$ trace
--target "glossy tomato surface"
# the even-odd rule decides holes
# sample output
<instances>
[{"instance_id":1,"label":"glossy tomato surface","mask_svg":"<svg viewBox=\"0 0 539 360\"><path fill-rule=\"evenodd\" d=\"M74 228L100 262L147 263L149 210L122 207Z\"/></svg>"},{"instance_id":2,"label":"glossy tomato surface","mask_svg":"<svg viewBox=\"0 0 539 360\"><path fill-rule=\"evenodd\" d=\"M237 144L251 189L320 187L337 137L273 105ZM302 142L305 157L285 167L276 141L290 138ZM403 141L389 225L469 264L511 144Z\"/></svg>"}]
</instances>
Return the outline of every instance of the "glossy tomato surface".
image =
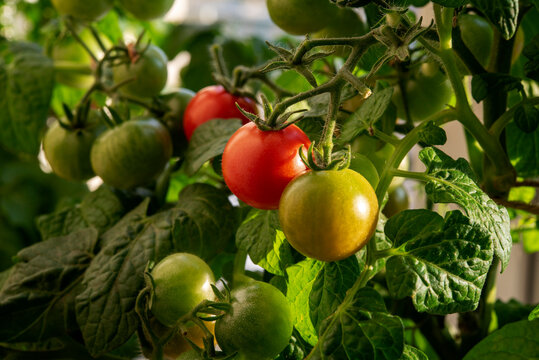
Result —
<instances>
[{"instance_id":1,"label":"glossy tomato surface","mask_svg":"<svg viewBox=\"0 0 539 360\"><path fill-rule=\"evenodd\" d=\"M266 3L269 14L273 22L279 27L290 34L301 35L317 31L323 28L337 15L338 11L337 6L332 4L327 0L267 0Z\"/></svg>"},{"instance_id":2,"label":"glossy tomato surface","mask_svg":"<svg viewBox=\"0 0 539 360\"><path fill-rule=\"evenodd\" d=\"M195 129L202 124L213 119L229 119L233 118L240 119L244 125L250 121L237 109L236 102L244 110L251 113L257 113L256 103L252 99L245 97L241 97L235 96L227 92L225 88L219 85L215 85L204 88L197 93L189 103L185 111L183 125L184 133L189 141Z\"/></svg>"},{"instance_id":3,"label":"glossy tomato surface","mask_svg":"<svg viewBox=\"0 0 539 360\"><path fill-rule=\"evenodd\" d=\"M204 300L209 299L214 299L214 294L211 286L215 281L213 274L209 266L200 258L195 255L186 253L176 253L166 257L162 260L152 269L151 273L153 280L153 291L150 309L153 315L163 324L167 326L173 326L180 318L188 313Z\"/></svg>"},{"instance_id":4,"label":"glossy tomato surface","mask_svg":"<svg viewBox=\"0 0 539 360\"><path fill-rule=\"evenodd\" d=\"M103 133L96 140L91 151L91 159L92 167L97 175L101 177L105 183L120 189L127 189L148 184L161 172L172 155L172 142L167 129L158 120L151 118L142 118L127 121L118 126Z\"/></svg>"},{"instance_id":5,"label":"glossy tomato surface","mask_svg":"<svg viewBox=\"0 0 539 360\"><path fill-rule=\"evenodd\" d=\"M51 0L54 6L60 14L73 16L76 19L87 21L93 21L99 18L112 8L113 4L113 0L94 0L90 1L86 0Z\"/></svg>"},{"instance_id":6,"label":"glossy tomato surface","mask_svg":"<svg viewBox=\"0 0 539 360\"><path fill-rule=\"evenodd\" d=\"M241 200L249 205L261 209L277 209L281 195L284 189L295 176L307 170L298 153L299 148L303 145L306 151L311 143L307 136L301 129L294 125L289 126L283 130L273 131L261 131L253 122L239 128L228 141L223 154L222 169L225 182L232 192Z\"/></svg>"},{"instance_id":7,"label":"glossy tomato surface","mask_svg":"<svg viewBox=\"0 0 539 360\"><path fill-rule=\"evenodd\" d=\"M137 19L142 20L150 20L156 18L162 17L169 11L173 4L175 0L154 0L150 1L146 0L119 0L120 5L134 15Z\"/></svg>"},{"instance_id":8,"label":"glossy tomato surface","mask_svg":"<svg viewBox=\"0 0 539 360\"><path fill-rule=\"evenodd\" d=\"M166 85L168 72L167 69L167 56L160 48L154 45L150 45L146 50L132 58L132 62L113 67L113 77L115 85L131 80L120 88L121 93L139 98L150 97L157 96Z\"/></svg>"},{"instance_id":9,"label":"glossy tomato surface","mask_svg":"<svg viewBox=\"0 0 539 360\"><path fill-rule=\"evenodd\" d=\"M375 193L372 187L364 177L358 173L349 169L338 171L311 171L297 177L287 186L281 198L279 209L279 219L286 238L295 249L306 256L323 261L334 261L346 258L354 254L366 244L374 233L377 224L379 207Z\"/></svg>"},{"instance_id":10,"label":"glossy tomato surface","mask_svg":"<svg viewBox=\"0 0 539 360\"><path fill-rule=\"evenodd\" d=\"M286 298L278 289L267 283L257 281L231 291L232 309L224 317L216 321L215 334L219 346L229 354L238 352L239 359L273 359L287 346L291 338L293 329L292 314Z\"/></svg>"}]
</instances>

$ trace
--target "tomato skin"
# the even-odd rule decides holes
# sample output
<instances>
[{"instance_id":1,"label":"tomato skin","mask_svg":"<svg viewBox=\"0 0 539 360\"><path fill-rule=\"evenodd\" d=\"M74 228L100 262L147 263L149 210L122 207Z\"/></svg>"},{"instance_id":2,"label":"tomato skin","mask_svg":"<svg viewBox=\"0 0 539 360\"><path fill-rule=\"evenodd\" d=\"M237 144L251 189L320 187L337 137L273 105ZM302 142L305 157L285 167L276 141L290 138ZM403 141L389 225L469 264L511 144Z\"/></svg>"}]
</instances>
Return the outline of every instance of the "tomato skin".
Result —
<instances>
[{"instance_id":1,"label":"tomato skin","mask_svg":"<svg viewBox=\"0 0 539 360\"><path fill-rule=\"evenodd\" d=\"M90 152L93 144L99 133L96 123L85 128L69 130L63 128L57 120L48 130L43 139L43 150L48 161L55 174L64 179L74 181L83 181L95 176L90 160Z\"/></svg>"},{"instance_id":2,"label":"tomato skin","mask_svg":"<svg viewBox=\"0 0 539 360\"><path fill-rule=\"evenodd\" d=\"M168 73L167 68L167 64L168 60L166 55L158 46L150 45L135 61L125 64L113 67L113 78L115 85L134 78L134 80L120 87L119 91L124 94L133 96L139 98L152 97L157 96L166 85Z\"/></svg>"},{"instance_id":3,"label":"tomato skin","mask_svg":"<svg viewBox=\"0 0 539 360\"><path fill-rule=\"evenodd\" d=\"M161 172L172 155L172 142L167 129L157 120L150 118L141 118L127 121L118 126L103 133L95 142L91 151L91 159L92 167L97 175L101 177L105 183L120 189L127 189L147 184Z\"/></svg>"},{"instance_id":4,"label":"tomato skin","mask_svg":"<svg viewBox=\"0 0 539 360\"><path fill-rule=\"evenodd\" d=\"M121 6L134 15L137 19L142 20L149 20L161 17L165 15L171 8L175 0L154 0L150 1L144 0L120 0L119 2Z\"/></svg>"},{"instance_id":5,"label":"tomato skin","mask_svg":"<svg viewBox=\"0 0 539 360\"><path fill-rule=\"evenodd\" d=\"M373 188L377 187L379 180L379 174L377 169L371 160L366 156L358 153L354 153L352 157L349 168L352 170L357 172L367 179Z\"/></svg>"},{"instance_id":6,"label":"tomato skin","mask_svg":"<svg viewBox=\"0 0 539 360\"><path fill-rule=\"evenodd\" d=\"M251 206L261 209L277 209L282 192L288 184L294 177L307 170L298 153L301 144L306 151L311 143L307 136L299 127L292 125L282 130L274 131L262 131L253 123L248 123L237 130L229 140L223 154L222 167L224 180L232 192L241 200Z\"/></svg>"},{"instance_id":7,"label":"tomato skin","mask_svg":"<svg viewBox=\"0 0 539 360\"><path fill-rule=\"evenodd\" d=\"M189 141L195 129L202 124L213 119L227 119L236 118L241 120L244 125L250 121L236 108L235 102L244 110L251 113L257 113L256 103L252 99L245 97L239 97L228 93L224 87L219 85L213 85L200 90L189 103L185 111L183 125L184 133Z\"/></svg>"},{"instance_id":8,"label":"tomato skin","mask_svg":"<svg viewBox=\"0 0 539 360\"><path fill-rule=\"evenodd\" d=\"M487 66L490 55L494 33L493 29L487 20L480 16L469 14L460 14L458 17L458 24L461 31L461 38L466 46L483 66Z\"/></svg>"},{"instance_id":9,"label":"tomato skin","mask_svg":"<svg viewBox=\"0 0 539 360\"><path fill-rule=\"evenodd\" d=\"M112 0L94 0L90 1L84 0L51 0L54 6L60 14L73 16L76 19L87 21L94 21L102 16L112 8L113 2Z\"/></svg>"},{"instance_id":10,"label":"tomato skin","mask_svg":"<svg viewBox=\"0 0 539 360\"><path fill-rule=\"evenodd\" d=\"M388 200L382 211L388 218L393 216L400 212L409 208L409 200L407 192L403 186L398 186L392 190L390 190L388 196Z\"/></svg>"},{"instance_id":11,"label":"tomato skin","mask_svg":"<svg viewBox=\"0 0 539 360\"><path fill-rule=\"evenodd\" d=\"M280 353L289 343L293 331L292 314L286 298L278 289L267 283L257 281L231 291L232 309L224 317L216 321L215 328L215 333L218 344L227 354L237 351L240 359L272 359Z\"/></svg>"},{"instance_id":12,"label":"tomato skin","mask_svg":"<svg viewBox=\"0 0 539 360\"><path fill-rule=\"evenodd\" d=\"M191 311L201 302L206 299L213 300L214 294L211 286L215 281L214 276L210 268L202 259L195 255L186 253L176 253L168 256L162 260L152 269L151 273L153 280L153 289L150 310L160 323L170 327L174 326L179 319Z\"/></svg>"},{"instance_id":13,"label":"tomato skin","mask_svg":"<svg viewBox=\"0 0 539 360\"><path fill-rule=\"evenodd\" d=\"M336 16L338 8L327 0L266 0L267 9L272 20L278 27L291 34L296 35L303 35L309 33L315 32L325 27L330 21L332 17Z\"/></svg>"},{"instance_id":14,"label":"tomato skin","mask_svg":"<svg viewBox=\"0 0 539 360\"><path fill-rule=\"evenodd\" d=\"M419 122L444 109L451 100L452 94L452 87L447 77L438 70L433 76L430 76L420 73L406 82L406 92L410 115L414 122ZM393 96L393 101L397 107L397 114L400 119L405 119L406 117L402 95L399 87L395 85L395 90Z\"/></svg>"},{"instance_id":15,"label":"tomato skin","mask_svg":"<svg viewBox=\"0 0 539 360\"><path fill-rule=\"evenodd\" d=\"M364 177L352 170L346 169L339 171L310 171L295 178L286 188L281 198L279 209L279 217L282 229L288 242L298 251L304 255L322 261L334 261L346 258L357 252L366 244L373 234L377 224L379 208L375 192L370 184Z\"/></svg>"},{"instance_id":16,"label":"tomato skin","mask_svg":"<svg viewBox=\"0 0 539 360\"><path fill-rule=\"evenodd\" d=\"M195 95L193 91L185 88L181 88L166 93L160 96L160 99L164 101L169 108L169 112L165 113L162 119L169 130L171 135L174 150L173 153L178 156L187 148L187 140L183 131L183 121L186 108L188 104Z\"/></svg>"}]
</instances>

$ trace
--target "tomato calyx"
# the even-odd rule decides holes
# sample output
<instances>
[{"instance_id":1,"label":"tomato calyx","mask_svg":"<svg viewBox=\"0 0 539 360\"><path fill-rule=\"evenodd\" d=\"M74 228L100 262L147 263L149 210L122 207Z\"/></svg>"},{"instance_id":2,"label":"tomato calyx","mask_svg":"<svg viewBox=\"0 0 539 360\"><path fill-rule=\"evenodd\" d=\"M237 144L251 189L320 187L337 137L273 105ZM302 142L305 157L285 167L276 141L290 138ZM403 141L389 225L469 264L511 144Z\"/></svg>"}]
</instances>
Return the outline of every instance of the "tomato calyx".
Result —
<instances>
[{"instance_id":1,"label":"tomato calyx","mask_svg":"<svg viewBox=\"0 0 539 360\"><path fill-rule=\"evenodd\" d=\"M314 140L310 145L305 154L305 150L303 144L298 151L300 157L303 162L310 170L315 171L340 170L346 169L350 166L352 155L351 146L347 145L344 149L332 153L332 159L330 163L326 165L322 165L324 156L322 151L315 144Z\"/></svg>"}]
</instances>

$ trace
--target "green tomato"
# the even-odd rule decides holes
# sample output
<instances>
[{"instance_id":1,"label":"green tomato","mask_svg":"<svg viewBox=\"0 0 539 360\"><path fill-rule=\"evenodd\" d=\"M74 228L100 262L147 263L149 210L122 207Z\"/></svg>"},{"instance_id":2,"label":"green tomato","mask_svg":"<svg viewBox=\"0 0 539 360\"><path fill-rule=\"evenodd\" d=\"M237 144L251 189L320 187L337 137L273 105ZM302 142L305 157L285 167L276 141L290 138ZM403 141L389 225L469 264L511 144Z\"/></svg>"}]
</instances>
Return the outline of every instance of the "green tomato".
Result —
<instances>
[{"instance_id":1,"label":"green tomato","mask_svg":"<svg viewBox=\"0 0 539 360\"><path fill-rule=\"evenodd\" d=\"M170 131L174 149L173 154L179 156L187 149L187 141L183 129L183 121L185 110L191 99L195 96L194 92L188 89L181 88L166 93L160 96L160 99L168 106L169 110L164 115L162 119L164 123Z\"/></svg>"},{"instance_id":2,"label":"green tomato","mask_svg":"<svg viewBox=\"0 0 539 360\"><path fill-rule=\"evenodd\" d=\"M302 35L318 31L328 25L332 18L336 16L338 12L338 8L327 0L266 0L267 9L272 20L278 27L291 34L298 35Z\"/></svg>"},{"instance_id":3,"label":"green tomato","mask_svg":"<svg viewBox=\"0 0 539 360\"><path fill-rule=\"evenodd\" d=\"M86 0L51 0L54 6L61 15L69 15L79 20L88 21L92 21L96 20L102 16L112 8L113 2L112 0L94 0L90 1Z\"/></svg>"},{"instance_id":4,"label":"green tomato","mask_svg":"<svg viewBox=\"0 0 539 360\"><path fill-rule=\"evenodd\" d=\"M43 149L46 157L54 173L67 180L76 181L81 181L86 180L95 175L90 162L90 151L95 140L103 128L99 126L98 116L95 112L91 112L88 124L84 128L67 129L61 126L58 120L50 127L44 136L43 141Z\"/></svg>"},{"instance_id":5,"label":"green tomato","mask_svg":"<svg viewBox=\"0 0 539 360\"><path fill-rule=\"evenodd\" d=\"M409 198L407 192L403 186L398 186L389 192L388 196L388 200L382 211L385 216L389 218L395 215L400 212L409 208Z\"/></svg>"},{"instance_id":6,"label":"green tomato","mask_svg":"<svg viewBox=\"0 0 539 360\"><path fill-rule=\"evenodd\" d=\"M488 21L481 16L469 14L460 14L458 17L458 23L461 33L461 38L466 46L483 66L487 66L490 56L494 33L493 29Z\"/></svg>"},{"instance_id":7,"label":"green tomato","mask_svg":"<svg viewBox=\"0 0 539 360\"><path fill-rule=\"evenodd\" d=\"M280 353L289 343L293 331L292 314L285 296L276 288L267 283L255 281L243 287L231 291L232 309L215 323L215 333L218 344L227 353L239 352L239 359L256 359L261 360L272 359Z\"/></svg>"},{"instance_id":8,"label":"green tomato","mask_svg":"<svg viewBox=\"0 0 539 360\"><path fill-rule=\"evenodd\" d=\"M338 10L337 15L333 17L332 16L328 25L319 31L312 34L312 38L317 39L344 37L355 37L360 36L366 33L368 29L367 27L356 12L350 8L343 8ZM320 48L326 52L334 51L336 56L345 57L350 51L350 47L340 46L325 46Z\"/></svg>"},{"instance_id":9,"label":"green tomato","mask_svg":"<svg viewBox=\"0 0 539 360\"><path fill-rule=\"evenodd\" d=\"M361 249L369 240L373 234L377 225L379 208L376 195L371 185L361 174L349 169L338 171L311 171L297 177L289 183L282 195L279 207L279 217L282 229L288 242L298 251L304 255L322 261L336 261L349 257Z\"/></svg>"},{"instance_id":10,"label":"green tomato","mask_svg":"<svg viewBox=\"0 0 539 360\"><path fill-rule=\"evenodd\" d=\"M358 153L354 153L349 168L357 172L367 179L373 188L377 187L379 180L379 176L378 171L374 164L371 162L367 156Z\"/></svg>"},{"instance_id":11,"label":"green tomato","mask_svg":"<svg viewBox=\"0 0 539 360\"><path fill-rule=\"evenodd\" d=\"M103 133L95 142L91 151L91 164L96 174L102 178L105 183L120 189L127 189L148 184L162 171L172 154L172 142L168 130L157 120L150 118L143 118L127 121L118 126Z\"/></svg>"},{"instance_id":12,"label":"green tomato","mask_svg":"<svg viewBox=\"0 0 539 360\"><path fill-rule=\"evenodd\" d=\"M151 273L153 290L151 298L150 310L155 317L164 325L171 327L175 325L179 319L190 312L200 303L205 300L214 300L214 294L211 285L215 282L213 274L209 266L200 258L195 255L186 253L176 253L166 257L162 260L152 269Z\"/></svg>"},{"instance_id":13,"label":"green tomato","mask_svg":"<svg viewBox=\"0 0 539 360\"><path fill-rule=\"evenodd\" d=\"M149 20L161 17L165 15L171 8L174 3L174 0L154 0L150 1L146 0L119 0L120 5L135 16L138 20Z\"/></svg>"},{"instance_id":14,"label":"green tomato","mask_svg":"<svg viewBox=\"0 0 539 360\"><path fill-rule=\"evenodd\" d=\"M424 69L423 72L419 72L407 81L405 87L409 112L412 120L416 122L421 121L438 112L444 109L451 100L452 96L452 88L450 83L446 76L438 70L433 73L429 70L426 75ZM397 108L397 114L399 118L405 119L406 115L401 91L399 86L395 86L395 90L393 96L393 101Z\"/></svg>"},{"instance_id":15,"label":"green tomato","mask_svg":"<svg viewBox=\"0 0 539 360\"><path fill-rule=\"evenodd\" d=\"M116 85L129 80L133 80L119 88L121 93L139 98L152 97L157 96L165 86L167 81L167 56L159 47L151 45L142 53L135 52L131 62L113 67L113 80Z\"/></svg>"}]
</instances>

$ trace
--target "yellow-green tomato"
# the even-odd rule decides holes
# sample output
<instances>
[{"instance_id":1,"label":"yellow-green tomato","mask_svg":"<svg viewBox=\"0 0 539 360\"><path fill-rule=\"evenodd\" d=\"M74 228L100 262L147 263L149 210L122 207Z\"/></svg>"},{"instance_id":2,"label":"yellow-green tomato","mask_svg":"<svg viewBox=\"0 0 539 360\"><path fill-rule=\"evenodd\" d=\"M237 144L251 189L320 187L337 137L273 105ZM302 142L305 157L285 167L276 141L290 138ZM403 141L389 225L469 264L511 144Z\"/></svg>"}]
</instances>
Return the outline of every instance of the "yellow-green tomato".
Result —
<instances>
[{"instance_id":1,"label":"yellow-green tomato","mask_svg":"<svg viewBox=\"0 0 539 360\"><path fill-rule=\"evenodd\" d=\"M77 19L85 21L92 21L96 20L102 16L112 8L113 0L51 0L54 6L61 15L69 15Z\"/></svg>"},{"instance_id":2,"label":"yellow-green tomato","mask_svg":"<svg viewBox=\"0 0 539 360\"><path fill-rule=\"evenodd\" d=\"M338 10L337 14L331 18L329 24L319 31L312 34L312 38L316 39L361 36L367 32L367 27L357 13L350 8L343 8ZM350 48L345 46L325 46L320 48L325 51L333 51L336 56L345 57L350 52Z\"/></svg>"},{"instance_id":3,"label":"yellow-green tomato","mask_svg":"<svg viewBox=\"0 0 539 360\"><path fill-rule=\"evenodd\" d=\"M160 48L154 45L151 45L143 51L139 53L135 51L134 55L129 63L113 67L113 79L115 84L120 84L126 82L120 89L121 93L139 98L152 97L157 96L166 85L168 72L167 69L167 56Z\"/></svg>"},{"instance_id":4,"label":"yellow-green tomato","mask_svg":"<svg viewBox=\"0 0 539 360\"><path fill-rule=\"evenodd\" d=\"M346 258L357 252L366 244L373 234L377 225L379 206L374 190L367 180L361 174L349 169L338 171L311 171L297 177L286 187L281 198L279 208L279 217L282 229L288 242L298 251L308 257L323 261L334 261Z\"/></svg>"},{"instance_id":5,"label":"yellow-green tomato","mask_svg":"<svg viewBox=\"0 0 539 360\"><path fill-rule=\"evenodd\" d=\"M267 283L254 281L245 286L235 289L231 292L232 308L222 318L217 320L215 326L215 336L220 347L228 354L238 352L238 359L247 360L270 360L275 358L289 343L293 331L292 314L286 298L278 289Z\"/></svg>"},{"instance_id":6,"label":"yellow-green tomato","mask_svg":"<svg viewBox=\"0 0 539 360\"><path fill-rule=\"evenodd\" d=\"M157 264L151 271L153 289L151 299L150 311L162 324L170 327L175 325L178 320L192 310L200 303L205 300L214 300L214 294L211 286L215 281L214 276L210 268L202 259L195 255L187 253L176 253L166 257Z\"/></svg>"},{"instance_id":7,"label":"yellow-green tomato","mask_svg":"<svg viewBox=\"0 0 539 360\"><path fill-rule=\"evenodd\" d=\"M172 142L168 130L158 120L150 118L141 118L127 121L116 127L105 132L96 139L91 151L91 159L92 167L97 175L101 177L105 183L120 189L128 189L148 184L160 174L172 155Z\"/></svg>"},{"instance_id":8,"label":"yellow-green tomato","mask_svg":"<svg viewBox=\"0 0 539 360\"><path fill-rule=\"evenodd\" d=\"M135 16L138 20L149 20L161 17L165 15L170 9L174 3L174 0L150 0L152 1L144 0L119 0L120 5Z\"/></svg>"}]
</instances>

